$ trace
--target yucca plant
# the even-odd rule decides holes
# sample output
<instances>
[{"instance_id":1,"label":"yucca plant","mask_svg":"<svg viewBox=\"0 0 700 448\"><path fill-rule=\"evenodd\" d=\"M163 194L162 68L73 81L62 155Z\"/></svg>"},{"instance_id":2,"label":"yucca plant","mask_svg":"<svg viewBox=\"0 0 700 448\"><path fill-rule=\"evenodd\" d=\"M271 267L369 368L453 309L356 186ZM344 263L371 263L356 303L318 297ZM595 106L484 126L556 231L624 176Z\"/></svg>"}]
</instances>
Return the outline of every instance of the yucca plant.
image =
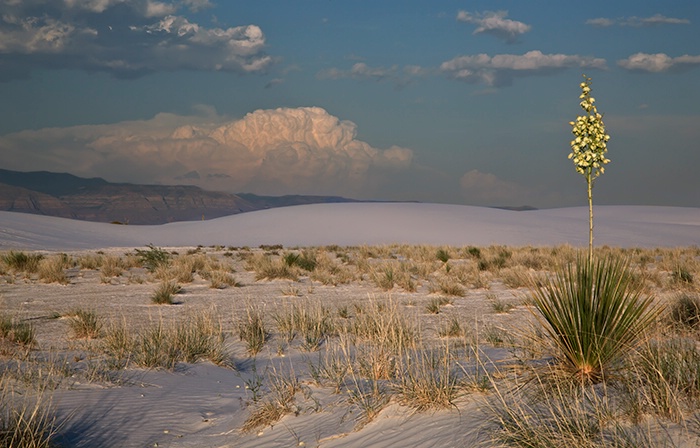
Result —
<instances>
[{"instance_id":1,"label":"yucca plant","mask_svg":"<svg viewBox=\"0 0 700 448\"><path fill-rule=\"evenodd\" d=\"M635 281L626 260L610 256L600 258L591 263L580 254L576 262L560 269L557 276L551 279L541 287L533 290L533 303L537 312L535 316L543 325L545 333L553 344L560 366L580 380L596 382L602 381L609 370L638 344L640 337L653 324L661 309L653 304L653 297L643 297L640 285Z\"/></svg>"},{"instance_id":2,"label":"yucca plant","mask_svg":"<svg viewBox=\"0 0 700 448\"><path fill-rule=\"evenodd\" d=\"M610 138L606 131L602 114L598 113L594 98L590 95L591 89L591 79L583 74L585 81L580 84L582 92L579 98L581 108L587 113L577 117L575 121L569 123L572 127L572 132L576 138L569 143L573 151L567 157L573 161L576 171L585 177L587 184L587 193L589 209L589 248L588 255L589 263L593 263L593 212L592 191L594 180L605 172L604 165L611 161L606 158L607 150L607 143Z\"/></svg>"}]
</instances>

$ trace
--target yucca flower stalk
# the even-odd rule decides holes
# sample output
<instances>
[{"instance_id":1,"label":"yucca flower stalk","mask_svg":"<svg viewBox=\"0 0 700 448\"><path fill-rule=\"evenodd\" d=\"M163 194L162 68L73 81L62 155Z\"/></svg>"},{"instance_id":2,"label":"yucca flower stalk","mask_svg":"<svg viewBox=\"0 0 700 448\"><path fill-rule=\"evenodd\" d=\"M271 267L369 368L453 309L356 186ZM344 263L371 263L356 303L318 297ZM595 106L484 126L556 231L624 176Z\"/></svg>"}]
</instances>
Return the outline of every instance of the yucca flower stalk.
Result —
<instances>
[{"instance_id":1,"label":"yucca flower stalk","mask_svg":"<svg viewBox=\"0 0 700 448\"><path fill-rule=\"evenodd\" d=\"M662 310L653 304L653 297L643 297L641 287L629 269L628 262L611 256L600 258L594 263L587 262L579 256L577 261L559 269L556 276L543 285L533 291L533 301L537 312L535 316L543 326L546 335L551 341L560 366L580 380L600 382L615 365L640 342L640 338L653 323Z\"/></svg>"},{"instance_id":2,"label":"yucca flower stalk","mask_svg":"<svg viewBox=\"0 0 700 448\"><path fill-rule=\"evenodd\" d=\"M611 161L606 158L607 148L607 143L610 137L606 132L602 117L595 105L595 100L591 95L591 78L584 76L585 81L580 84L582 92L579 98L581 99L580 106L587 113L577 117L575 121L570 122L575 139L570 142L572 150L568 157L573 161L576 171L586 178L589 210L589 253L588 260L592 265L593 259L593 210L592 195L593 181L604 172L604 165Z\"/></svg>"}]
</instances>

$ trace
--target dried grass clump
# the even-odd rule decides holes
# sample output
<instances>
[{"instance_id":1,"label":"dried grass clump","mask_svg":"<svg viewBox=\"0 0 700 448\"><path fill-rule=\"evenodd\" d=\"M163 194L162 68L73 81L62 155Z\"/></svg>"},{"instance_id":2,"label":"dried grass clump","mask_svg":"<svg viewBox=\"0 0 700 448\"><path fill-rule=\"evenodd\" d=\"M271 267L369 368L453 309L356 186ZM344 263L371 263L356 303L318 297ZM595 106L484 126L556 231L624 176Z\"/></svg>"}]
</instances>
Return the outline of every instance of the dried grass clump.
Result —
<instances>
[{"instance_id":1,"label":"dried grass clump","mask_svg":"<svg viewBox=\"0 0 700 448\"><path fill-rule=\"evenodd\" d=\"M272 256L260 253L256 253L247 259L246 270L254 271L256 280L262 280L285 279L294 281L298 281L301 269L296 266L291 266L282 259L278 258L273 258Z\"/></svg>"},{"instance_id":2,"label":"dried grass clump","mask_svg":"<svg viewBox=\"0 0 700 448\"><path fill-rule=\"evenodd\" d=\"M455 401L464 391L454 357L450 350L449 342L436 349L428 348L424 346L407 352L401 357L397 371L397 379L394 386L399 398L399 402L420 411L456 407Z\"/></svg>"},{"instance_id":3,"label":"dried grass clump","mask_svg":"<svg viewBox=\"0 0 700 448\"><path fill-rule=\"evenodd\" d=\"M67 284L69 281L64 270L69 267L71 262L68 256L62 255L54 255L40 260L38 266L37 271L40 281L47 283L54 283Z\"/></svg>"},{"instance_id":4,"label":"dried grass clump","mask_svg":"<svg viewBox=\"0 0 700 448\"><path fill-rule=\"evenodd\" d=\"M285 415L300 412L294 403L296 394L302 391L301 385L292 368L287 370L279 369L273 366L272 370L268 374L268 382L270 386L270 392L259 401L250 416L245 421L241 430L247 432L263 427L271 425L278 421Z\"/></svg>"},{"instance_id":5,"label":"dried grass clump","mask_svg":"<svg viewBox=\"0 0 700 448\"><path fill-rule=\"evenodd\" d=\"M102 265L104 258L103 254L97 253L89 253L77 257L77 264L81 269L90 270L95 270L99 269Z\"/></svg>"},{"instance_id":6,"label":"dried grass clump","mask_svg":"<svg viewBox=\"0 0 700 448\"><path fill-rule=\"evenodd\" d=\"M110 278L121 276L123 272L126 268L124 263L121 257L111 255L104 256L100 269L103 278L103 282L108 283Z\"/></svg>"},{"instance_id":7,"label":"dried grass clump","mask_svg":"<svg viewBox=\"0 0 700 448\"><path fill-rule=\"evenodd\" d=\"M44 257L40 254L29 254L19 251L10 251L1 255L0 259L10 272L30 274L38 272L39 263Z\"/></svg>"},{"instance_id":8,"label":"dried grass clump","mask_svg":"<svg viewBox=\"0 0 700 448\"><path fill-rule=\"evenodd\" d=\"M215 289L225 289L229 287L234 287L241 286L234 275L229 271L220 269L218 270L210 270L202 272L202 276L210 282L210 288Z\"/></svg>"},{"instance_id":9,"label":"dried grass clump","mask_svg":"<svg viewBox=\"0 0 700 448\"><path fill-rule=\"evenodd\" d=\"M693 331L700 330L700 295L688 293L679 293L673 299L669 307L668 317L672 324L682 329Z\"/></svg>"},{"instance_id":10,"label":"dried grass clump","mask_svg":"<svg viewBox=\"0 0 700 448\"><path fill-rule=\"evenodd\" d=\"M41 391L35 394L31 394L21 390L17 390L8 376L2 375L0 379L0 446L4 447L33 448L50 448L55 446L55 440L60 427L52 410L51 398L43 392L44 388L40 388Z\"/></svg>"},{"instance_id":11,"label":"dried grass clump","mask_svg":"<svg viewBox=\"0 0 700 448\"><path fill-rule=\"evenodd\" d=\"M76 310L67 315L69 327L71 328L74 338L79 339L94 339L100 337L103 324L101 319L94 310L77 309Z\"/></svg>"},{"instance_id":12,"label":"dried grass clump","mask_svg":"<svg viewBox=\"0 0 700 448\"><path fill-rule=\"evenodd\" d=\"M240 340L245 342L247 350L251 355L255 355L261 351L268 339L270 335L267 329L263 316L263 310L259 307L248 303L245 314L238 324L238 331Z\"/></svg>"},{"instance_id":13,"label":"dried grass clump","mask_svg":"<svg viewBox=\"0 0 700 448\"><path fill-rule=\"evenodd\" d=\"M335 328L329 310L318 302L303 301L289 304L283 307L282 311L277 311L273 316L278 328L287 343L292 342L298 334L301 339L301 349L307 351L314 351L318 349L325 339L335 332Z\"/></svg>"},{"instance_id":14,"label":"dried grass clump","mask_svg":"<svg viewBox=\"0 0 700 448\"><path fill-rule=\"evenodd\" d=\"M461 297L465 296L466 292L463 286L459 282L455 281L449 277L441 277L443 278L438 278L436 282L431 283L429 287L430 293L441 294L454 297Z\"/></svg>"},{"instance_id":15,"label":"dried grass clump","mask_svg":"<svg viewBox=\"0 0 700 448\"><path fill-rule=\"evenodd\" d=\"M26 347L32 347L35 343L35 329L29 322L20 320L17 318L4 313L0 313L0 339L13 344L17 344Z\"/></svg>"},{"instance_id":16,"label":"dried grass clump","mask_svg":"<svg viewBox=\"0 0 700 448\"><path fill-rule=\"evenodd\" d=\"M155 304L174 304L173 296L181 292L182 288L180 285L175 282L171 281L162 281L152 295L150 300Z\"/></svg>"},{"instance_id":17,"label":"dried grass clump","mask_svg":"<svg viewBox=\"0 0 700 448\"><path fill-rule=\"evenodd\" d=\"M228 359L225 347L225 335L218 314L213 311L200 311L186 316L183 320L173 324L167 324L160 320L149 325L136 332L128 326L126 321L112 322L107 328L102 342L106 352L117 360L123 368L131 364L141 367L173 369L178 362L194 363L205 359L218 364L226 364Z\"/></svg>"},{"instance_id":18,"label":"dried grass clump","mask_svg":"<svg viewBox=\"0 0 700 448\"><path fill-rule=\"evenodd\" d=\"M338 259L334 259L326 252L320 252L316 254L316 267L310 274L310 278L323 284L336 286L342 284L347 284L357 280L357 274L348 266L340 263Z\"/></svg>"}]
</instances>

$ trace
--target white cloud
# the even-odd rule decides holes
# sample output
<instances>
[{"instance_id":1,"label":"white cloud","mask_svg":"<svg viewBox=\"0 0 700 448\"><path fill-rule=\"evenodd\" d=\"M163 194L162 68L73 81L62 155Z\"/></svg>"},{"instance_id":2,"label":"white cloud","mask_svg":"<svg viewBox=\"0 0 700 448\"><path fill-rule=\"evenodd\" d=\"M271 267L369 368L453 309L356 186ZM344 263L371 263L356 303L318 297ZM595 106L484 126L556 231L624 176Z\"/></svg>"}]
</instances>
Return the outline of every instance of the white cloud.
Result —
<instances>
[{"instance_id":1,"label":"white cloud","mask_svg":"<svg viewBox=\"0 0 700 448\"><path fill-rule=\"evenodd\" d=\"M684 55L677 57L671 57L663 53L652 54L642 53L637 53L617 62L619 66L627 70L633 71L654 73L665 72L681 71L697 67L700 63L700 55Z\"/></svg>"},{"instance_id":2,"label":"white cloud","mask_svg":"<svg viewBox=\"0 0 700 448\"><path fill-rule=\"evenodd\" d=\"M507 19L508 11L488 11L481 13L470 13L466 11L458 11L457 20L468 23L479 25L472 34L489 34L501 39L508 43L513 43L517 42L519 36L531 30L531 26L521 22Z\"/></svg>"},{"instance_id":3,"label":"white cloud","mask_svg":"<svg viewBox=\"0 0 700 448\"><path fill-rule=\"evenodd\" d=\"M4 75L0 71L0 78L25 76L36 67L78 69L107 72L119 77L132 77L155 71L184 69L246 73L264 72L274 61L264 52L266 41L263 31L254 24L225 28L202 26L177 13L181 7L197 10L211 5L207 0L164 1L146 0L67 0L53 5L40 15L35 13L42 4L42 0L28 0L16 5L6 4L0 6L0 69L6 68Z\"/></svg>"},{"instance_id":4,"label":"white cloud","mask_svg":"<svg viewBox=\"0 0 700 448\"><path fill-rule=\"evenodd\" d=\"M545 54L536 50L521 55L503 54L492 56L482 54L456 57L441 64L440 69L450 78L472 83L483 83L490 86L497 86L510 85L515 77L544 75L570 68L589 68L606 69L606 63L604 59L576 55L556 54Z\"/></svg>"},{"instance_id":5,"label":"white cloud","mask_svg":"<svg viewBox=\"0 0 700 448\"><path fill-rule=\"evenodd\" d=\"M0 165L9 169L65 171L84 176L101 176L110 180L149 183L157 182L171 184L186 181L206 188L236 192L251 191L266 194L338 194L350 196L362 196L386 177L411 168L413 156L412 150L395 146L387 149L378 149L356 139L356 125L349 121L340 120L317 106L292 109L257 110L238 120L225 121L207 111L202 116L186 117L169 114L160 114L150 120L103 125L25 131L0 137Z\"/></svg>"},{"instance_id":6,"label":"white cloud","mask_svg":"<svg viewBox=\"0 0 700 448\"><path fill-rule=\"evenodd\" d=\"M592 26L597 27L625 26L638 27L664 25L677 25L690 24L690 20L686 19L669 17L660 14L656 14L649 17L636 17L638 16L625 17L614 19L601 17L587 20L585 23Z\"/></svg>"}]
</instances>

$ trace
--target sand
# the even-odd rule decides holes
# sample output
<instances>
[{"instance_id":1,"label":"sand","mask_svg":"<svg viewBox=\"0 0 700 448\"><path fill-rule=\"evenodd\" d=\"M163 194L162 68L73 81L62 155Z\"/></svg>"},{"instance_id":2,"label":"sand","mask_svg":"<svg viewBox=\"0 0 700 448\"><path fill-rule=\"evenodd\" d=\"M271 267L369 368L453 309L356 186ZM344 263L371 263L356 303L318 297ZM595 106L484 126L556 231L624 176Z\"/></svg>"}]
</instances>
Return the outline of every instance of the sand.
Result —
<instances>
[{"instance_id":1,"label":"sand","mask_svg":"<svg viewBox=\"0 0 700 448\"><path fill-rule=\"evenodd\" d=\"M439 447L489 445L489 425L484 408L484 393L469 393L458 400L456 408L418 413L393 401L374 420L364 426L358 425L358 408L350 403L346 394L337 394L308 380L308 359L317 359L317 352L306 352L293 345L280 352L278 342L273 341L253 361L236 337L228 338L232 367L221 367L208 362L179 365L173 370L126 369L118 382L78 380L53 392L53 405L62 424L60 440L65 446L104 447L278 447L301 446L341 447ZM121 226L0 212L0 250L66 251L74 255L99 249L120 254L149 243L182 253L198 245L251 246L282 243L285 247L299 246L389 244L552 246L562 244L584 246L587 242L587 208L578 208L517 212L485 208L432 204L326 204L275 209L198 222L175 223L161 226ZM72 339L66 320L49 318L81 307L92 309L107 320L124 318L144 324L161 319L167 322L182 318L194 310L215 309L228 329L234 329L236 317L251 301L270 310L292 300L316 301L335 307L390 296L430 331L451 315L476 325L492 325L505 328L528 319L529 313L522 305L507 314L493 314L487 294L518 302L527 291L508 288L496 280L488 289L469 289L464 297L458 297L439 315L425 314L424 305L434 296L425 282L414 293L396 289L386 294L368 281L328 287L305 277L295 285L302 297L285 296L289 280L257 281L239 259L236 266L239 288L211 289L202 277L186 285L175 306L155 306L149 300L156 283L130 281L124 276L105 285L98 271L72 270L69 285L46 284L31 280L0 283L0 309L32 320L36 326L39 346L48 353L82 354L89 342ZM623 247L692 246L700 243L700 209L661 207L596 207L596 243ZM303 380L304 393L297 398L298 415L286 415L278 423L247 434L239 431L255 404L246 385L256 373L272 368L292 370ZM204 250L222 257L226 247ZM78 367L90 360L77 358L72 361ZM145 271L136 270L131 275L147 277Z\"/></svg>"}]
</instances>

